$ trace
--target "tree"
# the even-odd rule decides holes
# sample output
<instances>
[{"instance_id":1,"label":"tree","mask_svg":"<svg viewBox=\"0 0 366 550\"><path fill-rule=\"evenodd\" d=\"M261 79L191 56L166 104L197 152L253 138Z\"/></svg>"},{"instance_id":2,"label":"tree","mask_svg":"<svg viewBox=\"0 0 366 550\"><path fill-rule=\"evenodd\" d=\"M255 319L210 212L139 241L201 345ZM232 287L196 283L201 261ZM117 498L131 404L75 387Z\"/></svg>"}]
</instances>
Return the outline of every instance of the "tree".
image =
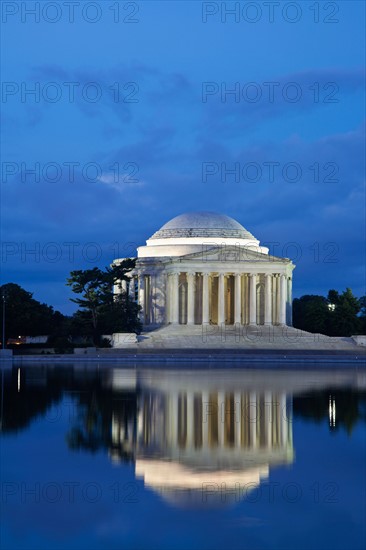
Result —
<instances>
[{"instance_id":1,"label":"tree","mask_svg":"<svg viewBox=\"0 0 366 550\"><path fill-rule=\"evenodd\" d=\"M328 300L329 304L335 305L333 306L339 305L340 299L340 297L339 292L333 289L330 289L328 293Z\"/></svg>"},{"instance_id":2,"label":"tree","mask_svg":"<svg viewBox=\"0 0 366 550\"><path fill-rule=\"evenodd\" d=\"M126 259L119 264L108 267L103 271L98 268L87 270L79 270L71 272L66 284L77 294L81 294L82 298L70 298L73 302L79 305L80 309L73 317L73 328L78 325L82 335L92 336L94 343L98 345L102 334L123 331L140 332L141 324L138 318L139 306L129 298L127 294L122 291L121 281L128 281L130 272L135 266L135 259ZM119 294L114 294L113 287L119 286Z\"/></svg>"},{"instance_id":3,"label":"tree","mask_svg":"<svg viewBox=\"0 0 366 550\"><path fill-rule=\"evenodd\" d=\"M308 332L326 334L328 325L329 315L328 301L325 297L316 295L305 295L300 298L293 301L293 325L295 327Z\"/></svg>"},{"instance_id":4,"label":"tree","mask_svg":"<svg viewBox=\"0 0 366 550\"><path fill-rule=\"evenodd\" d=\"M101 308L100 323L100 330L102 334L111 334L115 332L130 332L141 333L142 325L138 316L141 307L129 297L127 293L123 293L114 296L110 303L106 304Z\"/></svg>"},{"instance_id":5,"label":"tree","mask_svg":"<svg viewBox=\"0 0 366 550\"><path fill-rule=\"evenodd\" d=\"M317 332L331 336L350 336L354 334L365 333L366 325L366 299L359 299L354 296L351 289L347 288L344 292L340 293L335 290L329 290L327 298L315 295L305 295L300 298L293 301L293 323L294 327L310 332Z\"/></svg>"},{"instance_id":6,"label":"tree","mask_svg":"<svg viewBox=\"0 0 366 550\"><path fill-rule=\"evenodd\" d=\"M77 304L83 311L87 313L86 319L91 322L93 332L94 340L98 340L98 319L101 307L107 301L110 290L109 283L103 271L96 267L88 270L76 270L71 272L66 284L71 287L73 292L77 294L82 294L82 298L71 298L71 301Z\"/></svg>"},{"instance_id":7,"label":"tree","mask_svg":"<svg viewBox=\"0 0 366 550\"><path fill-rule=\"evenodd\" d=\"M3 296L5 299L5 340L19 336L52 335L63 329L68 318L51 307L34 299L32 293L25 290L17 284L13 283L8 283L0 286L0 296L3 307ZM2 313L0 316L0 334L2 334Z\"/></svg>"},{"instance_id":8,"label":"tree","mask_svg":"<svg viewBox=\"0 0 366 550\"><path fill-rule=\"evenodd\" d=\"M360 300L354 296L351 289L347 288L342 294L338 295L338 300L335 304L335 310L330 312L329 333L335 336L350 336L359 332L360 328L360 320L358 317L361 307Z\"/></svg>"},{"instance_id":9,"label":"tree","mask_svg":"<svg viewBox=\"0 0 366 550\"><path fill-rule=\"evenodd\" d=\"M110 267L106 267L105 273L106 279L110 285L118 285L120 292L122 289L122 281L128 282L130 279L130 271L135 268L136 260L135 258L125 258L122 262L118 264L114 264Z\"/></svg>"}]
</instances>

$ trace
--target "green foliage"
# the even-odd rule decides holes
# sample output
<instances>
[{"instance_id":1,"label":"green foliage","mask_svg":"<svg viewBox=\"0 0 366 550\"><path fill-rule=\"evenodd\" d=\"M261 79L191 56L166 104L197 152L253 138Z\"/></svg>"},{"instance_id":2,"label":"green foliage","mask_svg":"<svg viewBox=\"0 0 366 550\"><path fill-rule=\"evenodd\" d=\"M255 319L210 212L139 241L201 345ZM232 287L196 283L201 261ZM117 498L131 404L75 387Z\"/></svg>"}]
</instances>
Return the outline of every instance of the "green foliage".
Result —
<instances>
[{"instance_id":1,"label":"green foliage","mask_svg":"<svg viewBox=\"0 0 366 550\"><path fill-rule=\"evenodd\" d=\"M13 283L7 283L0 287L1 310L3 308L3 297L5 297L5 334L6 340L9 338L15 338L20 335L22 336L53 335L65 331L67 324L67 317L56 311L51 307L34 299L32 293L28 292L18 285ZM0 333L2 336L2 311L1 311L0 320Z\"/></svg>"},{"instance_id":2,"label":"green foliage","mask_svg":"<svg viewBox=\"0 0 366 550\"><path fill-rule=\"evenodd\" d=\"M109 289L109 285L105 273L98 268L97 267L87 270L77 270L71 272L66 284L71 287L73 292L77 294L82 294L82 298L71 298L71 300L83 309L88 311L90 313L93 329L96 330L98 322L98 315L100 307L108 297Z\"/></svg>"},{"instance_id":3,"label":"green foliage","mask_svg":"<svg viewBox=\"0 0 366 550\"><path fill-rule=\"evenodd\" d=\"M357 334L365 334L366 323L362 311L366 312L366 299L357 299L353 294L351 289L347 288L344 292L340 293L335 290L330 290L327 298L315 295L305 295L300 298L293 301L293 324L295 327L309 332L325 334L331 336L349 336ZM332 304L334 309L329 306ZM358 314L361 310L361 316Z\"/></svg>"},{"instance_id":4,"label":"green foliage","mask_svg":"<svg viewBox=\"0 0 366 550\"><path fill-rule=\"evenodd\" d=\"M70 324L70 335L74 338L83 337L83 344L89 346L93 344L93 327L90 313L86 310L79 310L74 313L71 319Z\"/></svg>"},{"instance_id":5,"label":"green foliage","mask_svg":"<svg viewBox=\"0 0 366 550\"><path fill-rule=\"evenodd\" d=\"M115 332L130 332L141 333L142 325L138 317L140 307L133 301L129 297L126 293L115 295L113 300L101 308L100 325L100 330L102 334L111 334Z\"/></svg>"},{"instance_id":6,"label":"green foliage","mask_svg":"<svg viewBox=\"0 0 366 550\"><path fill-rule=\"evenodd\" d=\"M300 298L293 301L293 326L302 330L314 333L321 333L326 334L329 316L328 302L326 298L322 296L312 295L305 295Z\"/></svg>"},{"instance_id":7,"label":"green foliage","mask_svg":"<svg viewBox=\"0 0 366 550\"><path fill-rule=\"evenodd\" d=\"M119 288L120 294L115 295L113 291L114 286L121 286L121 281L129 281L129 272L135 267L135 259L126 259L119 264L108 267L103 271L98 268L87 270L72 271L66 283L74 292L82 297L70 299L79 305L79 309L72 319L71 326L71 333L91 338L96 345L101 345L101 334L111 334L115 332L140 332L142 327L138 317L140 307L134 302Z\"/></svg>"},{"instance_id":8,"label":"green foliage","mask_svg":"<svg viewBox=\"0 0 366 550\"><path fill-rule=\"evenodd\" d=\"M358 334L360 330L360 320L357 316L361 308L360 302L353 294L350 288L347 288L339 297L338 303L333 311L332 311L330 316L329 333L335 336L350 336L353 334Z\"/></svg>"},{"instance_id":9,"label":"green foliage","mask_svg":"<svg viewBox=\"0 0 366 550\"><path fill-rule=\"evenodd\" d=\"M338 305L340 299L339 292L333 289L328 291L328 302L331 304Z\"/></svg>"}]
</instances>

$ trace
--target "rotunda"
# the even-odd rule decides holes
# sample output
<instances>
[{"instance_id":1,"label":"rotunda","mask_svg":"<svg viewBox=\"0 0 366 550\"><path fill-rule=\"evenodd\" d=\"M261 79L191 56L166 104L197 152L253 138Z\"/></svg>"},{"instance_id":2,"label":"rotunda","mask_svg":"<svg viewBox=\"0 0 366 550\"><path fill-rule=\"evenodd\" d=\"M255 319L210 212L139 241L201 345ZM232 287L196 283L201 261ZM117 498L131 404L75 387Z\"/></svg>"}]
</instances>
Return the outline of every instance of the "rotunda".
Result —
<instances>
[{"instance_id":1,"label":"rotunda","mask_svg":"<svg viewBox=\"0 0 366 550\"><path fill-rule=\"evenodd\" d=\"M292 295L292 272L295 267L291 260L270 255L267 247L261 246L259 240L237 221L226 215L210 212L190 212L178 216L167 222L146 241L146 245L138 248L136 265L128 285L122 285L122 291L126 292L141 305L141 319L144 325L159 326L168 324L185 325L223 324L230 325L291 325ZM116 259L113 263L117 264L123 259Z\"/></svg>"}]
</instances>

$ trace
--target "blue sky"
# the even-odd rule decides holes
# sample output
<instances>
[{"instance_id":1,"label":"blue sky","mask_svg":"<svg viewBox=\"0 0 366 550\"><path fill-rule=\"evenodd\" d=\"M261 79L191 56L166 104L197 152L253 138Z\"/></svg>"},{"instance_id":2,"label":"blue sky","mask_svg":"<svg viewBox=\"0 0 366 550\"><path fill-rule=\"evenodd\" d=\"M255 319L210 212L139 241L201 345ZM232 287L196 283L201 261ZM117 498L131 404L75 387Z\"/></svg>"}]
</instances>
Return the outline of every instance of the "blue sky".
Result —
<instances>
[{"instance_id":1,"label":"blue sky","mask_svg":"<svg viewBox=\"0 0 366 550\"><path fill-rule=\"evenodd\" d=\"M107 0L99 2L82 1L71 6L64 2L3 2L2 95L3 127L2 160L2 282L16 282L62 312L74 311L65 281L71 270L108 265L114 257L128 256L165 222L184 211L209 210L224 213L237 219L276 255L290 256L297 266L294 276L294 295L325 293L331 288L351 287L358 296L364 294L364 232L365 210L364 185L364 2L272 2L272 15L267 2L180 2L170 1L114 2ZM236 169L236 177L225 171Z\"/></svg>"}]
</instances>

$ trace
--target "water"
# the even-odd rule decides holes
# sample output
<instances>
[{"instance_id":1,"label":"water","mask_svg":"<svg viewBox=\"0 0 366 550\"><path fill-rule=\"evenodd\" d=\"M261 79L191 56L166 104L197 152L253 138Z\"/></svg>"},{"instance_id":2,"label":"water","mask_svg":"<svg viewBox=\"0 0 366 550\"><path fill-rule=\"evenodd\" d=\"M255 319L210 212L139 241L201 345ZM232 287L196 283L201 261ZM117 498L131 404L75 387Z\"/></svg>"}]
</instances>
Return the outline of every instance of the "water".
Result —
<instances>
[{"instance_id":1,"label":"water","mask_svg":"<svg viewBox=\"0 0 366 550\"><path fill-rule=\"evenodd\" d=\"M6 549L225 549L365 549L365 454L366 382L365 371L297 370L240 369L171 368L127 368L100 364L59 366L50 364L7 367L2 372L1 405L1 473L2 503L1 548Z\"/></svg>"}]
</instances>

